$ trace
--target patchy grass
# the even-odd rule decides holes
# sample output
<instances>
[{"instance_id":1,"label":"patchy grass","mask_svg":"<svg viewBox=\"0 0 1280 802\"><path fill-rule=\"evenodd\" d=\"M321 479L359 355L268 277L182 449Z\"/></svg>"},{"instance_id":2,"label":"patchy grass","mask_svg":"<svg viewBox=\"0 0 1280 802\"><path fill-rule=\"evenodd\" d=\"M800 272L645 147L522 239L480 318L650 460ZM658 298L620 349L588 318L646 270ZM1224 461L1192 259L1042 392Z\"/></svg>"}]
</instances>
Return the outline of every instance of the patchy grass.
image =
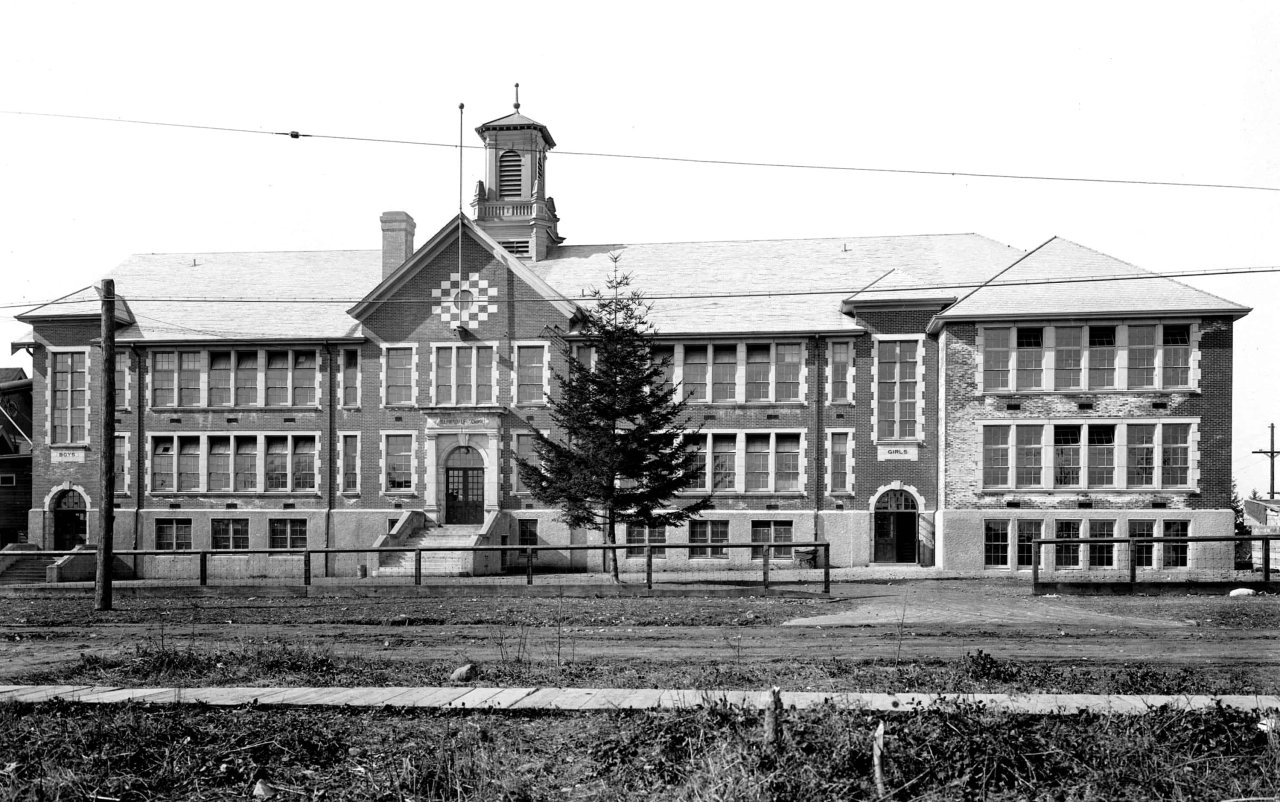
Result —
<instances>
[{"instance_id":1,"label":"patchy grass","mask_svg":"<svg viewBox=\"0 0 1280 802\"><path fill-rule=\"evenodd\" d=\"M783 713L777 748L765 746L760 713L731 708L621 713L532 715L328 709L154 707L11 703L0 706L0 800L194 800L247 797L260 781L284 798L363 800L633 800L1064 799L1108 800L1270 798L1280 793L1280 745L1260 729L1258 715L1222 709L1192 712L1163 709L1139 716L1085 714L1038 717L997 713L977 707L884 715L820 708ZM884 722L881 790L874 775L873 732Z\"/></svg>"},{"instance_id":2,"label":"patchy grass","mask_svg":"<svg viewBox=\"0 0 1280 802\"><path fill-rule=\"evenodd\" d=\"M574 660L569 646L561 652L535 656L514 640L499 660L479 665L480 675L470 684L492 686L755 689L776 685L787 690L956 693L1011 692L1155 694L1280 694L1280 677L1272 667L1213 666L1169 668L1140 664L1088 666L998 659L980 650L957 660L890 661L800 657L775 661L743 661L728 657L676 662L601 658ZM82 655L75 664L16 677L23 684L76 684L178 687L221 686L432 686L449 684L450 673L467 658L407 660L362 656L337 656L325 650L279 644L248 644L228 650L176 647L148 641L119 656Z\"/></svg>"},{"instance_id":3,"label":"patchy grass","mask_svg":"<svg viewBox=\"0 0 1280 802\"><path fill-rule=\"evenodd\" d=\"M31 627L88 627L101 624L152 624L160 622L177 627L214 621L242 624L391 626L467 625L524 626L772 626L797 617L827 613L833 602L823 599L767 597L720 598L698 597L579 598L503 597L466 598L399 597L364 599L342 598L251 597L243 598L192 597L118 599L112 612L96 613L88 597L38 598L5 598L0 625Z\"/></svg>"}]
</instances>

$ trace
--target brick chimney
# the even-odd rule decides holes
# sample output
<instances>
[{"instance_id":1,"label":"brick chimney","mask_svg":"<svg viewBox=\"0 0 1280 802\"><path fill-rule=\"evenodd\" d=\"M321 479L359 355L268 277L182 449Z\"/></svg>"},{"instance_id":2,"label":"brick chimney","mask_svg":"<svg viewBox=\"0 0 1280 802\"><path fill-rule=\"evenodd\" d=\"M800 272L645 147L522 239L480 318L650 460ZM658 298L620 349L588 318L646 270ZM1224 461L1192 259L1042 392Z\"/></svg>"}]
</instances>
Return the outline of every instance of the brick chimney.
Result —
<instances>
[{"instance_id":1,"label":"brick chimney","mask_svg":"<svg viewBox=\"0 0 1280 802\"><path fill-rule=\"evenodd\" d=\"M382 230L382 262L384 279L389 276L403 264L414 253L414 238L416 225L413 219L408 213L401 211L389 211L383 213L380 218Z\"/></svg>"}]
</instances>

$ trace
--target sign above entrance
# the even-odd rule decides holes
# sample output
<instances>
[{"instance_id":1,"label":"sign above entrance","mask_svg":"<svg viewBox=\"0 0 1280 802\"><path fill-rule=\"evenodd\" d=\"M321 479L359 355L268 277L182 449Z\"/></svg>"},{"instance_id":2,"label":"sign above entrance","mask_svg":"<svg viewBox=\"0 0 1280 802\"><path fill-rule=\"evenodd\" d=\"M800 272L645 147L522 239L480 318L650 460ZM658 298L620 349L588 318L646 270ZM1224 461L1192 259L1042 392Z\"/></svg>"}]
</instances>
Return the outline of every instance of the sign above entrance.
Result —
<instances>
[{"instance_id":1,"label":"sign above entrance","mask_svg":"<svg viewBox=\"0 0 1280 802\"><path fill-rule=\"evenodd\" d=\"M85 451L81 449L51 449L50 454L51 462L56 463L81 463L85 462Z\"/></svg>"},{"instance_id":2,"label":"sign above entrance","mask_svg":"<svg viewBox=\"0 0 1280 802\"><path fill-rule=\"evenodd\" d=\"M878 461L897 460L901 460L918 461L919 447L916 443L890 446L882 445L878 447Z\"/></svg>"},{"instance_id":3,"label":"sign above entrance","mask_svg":"<svg viewBox=\"0 0 1280 802\"><path fill-rule=\"evenodd\" d=\"M451 413L427 415L427 429L496 429L498 425L498 415L491 415L456 413Z\"/></svg>"}]
</instances>

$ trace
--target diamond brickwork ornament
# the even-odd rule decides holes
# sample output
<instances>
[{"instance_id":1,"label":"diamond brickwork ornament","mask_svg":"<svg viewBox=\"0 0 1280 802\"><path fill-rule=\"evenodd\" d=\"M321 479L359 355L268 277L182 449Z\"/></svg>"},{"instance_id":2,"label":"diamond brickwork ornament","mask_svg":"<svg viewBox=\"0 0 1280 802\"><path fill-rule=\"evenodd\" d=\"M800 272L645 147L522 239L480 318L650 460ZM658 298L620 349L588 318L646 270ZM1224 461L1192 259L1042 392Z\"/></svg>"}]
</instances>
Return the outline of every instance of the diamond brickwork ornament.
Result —
<instances>
[{"instance_id":1,"label":"diamond brickwork ornament","mask_svg":"<svg viewBox=\"0 0 1280 802\"><path fill-rule=\"evenodd\" d=\"M490 288L488 281L480 278L479 273L472 273L464 280L461 272L455 272L436 289L432 290L433 305L430 314L437 315L445 323L454 327L474 328L478 323L486 321L496 309L497 288Z\"/></svg>"}]
</instances>

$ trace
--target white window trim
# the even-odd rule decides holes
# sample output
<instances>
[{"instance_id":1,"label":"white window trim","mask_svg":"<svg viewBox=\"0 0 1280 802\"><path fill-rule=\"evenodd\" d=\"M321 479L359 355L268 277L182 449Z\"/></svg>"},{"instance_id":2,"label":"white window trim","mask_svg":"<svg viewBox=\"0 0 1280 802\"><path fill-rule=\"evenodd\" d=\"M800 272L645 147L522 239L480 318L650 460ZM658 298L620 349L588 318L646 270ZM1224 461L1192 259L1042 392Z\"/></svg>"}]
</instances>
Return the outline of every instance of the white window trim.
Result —
<instances>
[{"instance_id":1,"label":"white window trim","mask_svg":"<svg viewBox=\"0 0 1280 802\"><path fill-rule=\"evenodd\" d=\"M824 384L826 403L830 405L856 405L856 368L855 341L850 338L835 338L827 340L826 351L825 380ZM836 398L833 391L835 380L833 360L831 356L834 344L846 344L849 352L845 379L846 385L846 395L841 398Z\"/></svg>"},{"instance_id":2,"label":"white window trim","mask_svg":"<svg viewBox=\"0 0 1280 802\"><path fill-rule=\"evenodd\" d=\"M154 432L147 434L145 461L146 495L177 496L215 495L220 496L320 496L323 484L324 472L321 431L236 431L214 432L186 431ZM226 437L231 439L231 490L208 491L208 473L209 439ZM266 441L268 437L287 437L288 473L286 490L268 490L266 486ZM293 459L295 438L311 437L315 444L314 461L315 487L307 490L293 490ZM236 440L256 438L256 454L257 491L236 491L235 483ZM180 490L177 486L179 459L179 438L197 438L199 442L199 483L197 490ZM157 493L153 486L154 471L152 465L156 440L171 440L173 447L173 490Z\"/></svg>"},{"instance_id":3,"label":"white window trim","mask_svg":"<svg viewBox=\"0 0 1280 802\"><path fill-rule=\"evenodd\" d=\"M872 441L878 443L924 443L925 439L926 408L925 404L926 366L924 357L926 334L912 334L910 335L886 335L873 337L872 346L872 363L870 377L871 392L870 411L870 428ZM910 437L881 438L878 430L879 412L878 388L879 384L879 342L908 342L916 341L916 399L915 434Z\"/></svg>"},{"instance_id":4,"label":"white window trim","mask_svg":"<svg viewBox=\"0 0 1280 802\"><path fill-rule=\"evenodd\" d=\"M93 383L91 379L93 374L92 349L88 347L70 348L46 348L47 366L46 396L45 403L46 414L45 425L45 442L52 447L62 448L69 447L83 448L89 446L93 441L92 425L93 397ZM53 424L55 413L54 405L55 400L53 376L55 371L55 362L54 355L62 353L82 353L85 358L85 440L78 442L54 442L52 436Z\"/></svg>"},{"instance_id":5,"label":"white window trim","mask_svg":"<svg viewBox=\"0 0 1280 802\"><path fill-rule=\"evenodd\" d=\"M317 348L246 348L228 344L224 347L203 348L157 347L149 349L145 358L145 408L152 411L192 410L233 411L239 409L312 410L321 408L321 351ZM281 351L288 353L288 404L268 406L266 402L266 353ZM215 352L227 352L231 354L230 385L231 401L229 405L212 406L209 401L211 354ZM157 406L154 402L155 355L161 353L174 353L176 360L174 374L174 404ZM181 357L183 353L200 353L199 399L196 405L182 405L178 403L180 392ZM313 385L314 403L295 405L293 401L295 388L295 356L306 353L313 355L315 362ZM242 353L257 353L256 382L256 404L236 404L237 391L240 387L238 380L238 356Z\"/></svg>"},{"instance_id":6,"label":"white window trim","mask_svg":"<svg viewBox=\"0 0 1280 802\"><path fill-rule=\"evenodd\" d=\"M338 352L339 363L337 369L339 384L338 393L339 407L347 409L360 409L362 405L362 376L364 364L363 355L359 347L341 347ZM346 404L344 400L346 393L345 359L348 351L356 354L355 386L356 396L354 404Z\"/></svg>"},{"instance_id":7,"label":"white window trim","mask_svg":"<svg viewBox=\"0 0 1280 802\"><path fill-rule=\"evenodd\" d=\"M493 406L498 404L498 366L501 350L499 341L469 341L465 343L433 343L430 348L430 396L432 406L468 408L473 407ZM456 354L459 349L470 349L472 353L472 402L461 404L457 402L457 363ZM452 400L448 402L441 402L438 397L437 382L438 352L443 349L453 350L453 361L451 371ZM492 349L492 361L490 367L490 402L477 402L479 385L476 379L477 374L476 349L485 347ZM549 392L549 384L546 380L549 369L545 361L546 357L544 352L544 398Z\"/></svg>"},{"instance_id":8,"label":"white window trim","mask_svg":"<svg viewBox=\"0 0 1280 802\"><path fill-rule=\"evenodd\" d=\"M381 361L380 403L383 408L392 409L409 409L416 408L419 395L418 344L410 341L400 343L382 343L381 348ZM388 404L389 353L393 349L410 349L411 387L411 399L409 403L392 405Z\"/></svg>"},{"instance_id":9,"label":"white window trim","mask_svg":"<svg viewBox=\"0 0 1280 802\"><path fill-rule=\"evenodd\" d=\"M1084 493L1194 493L1200 490L1200 418L1171 417L1167 418L1123 418L991 419L980 422L978 440L981 493L1079 494ZM1083 484L1061 487L1053 486L1054 462L1052 428L1056 425L1082 425L1080 474ZM1116 426L1114 474L1115 482L1108 486L1092 486L1087 483L1089 460L1087 434L1087 425L1109 425ZM1155 459L1153 484L1148 486L1128 486L1128 427L1132 425L1155 425L1154 455ZM1039 486L1016 487L1016 426L1044 426L1041 439L1041 482ZM1190 425L1188 440L1188 484L1163 486L1163 437L1165 424ZM982 431L988 427L1009 427L1007 484L987 485L985 481L985 436Z\"/></svg>"},{"instance_id":10,"label":"white window trim","mask_svg":"<svg viewBox=\"0 0 1280 802\"><path fill-rule=\"evenodd\" d=\"M854 495L855 473L854 475L855 427L833 428L827 429L824 485L828 496L838 496L842 498ZM841 488L834 488L832 475L833 471L832 458L834 453L832 445L833 441L833 436L839 434L847 435L846 448L846 486Z\"/></svg>"},{"instance_id":11,"label":"white window trim","mask_svg":"<svg viewBox=\"0 0 1280 802\"><path fill-rule=\"evenodd\" d=\"M1019 524L1024 521L1031 521L1040 523L1040 539L1046 538L1046 525L1055 519L1024 515L1016 516L1002 517L998 515L984 516L981 521L983 529L981 548L983 549L983 567L985 571L1031 571L1035 560L1035 550L1045 547L1032 545L1032 563L1022 567L1017 563L1018 557L1017 553L1019 532ZM985 558L985 548L986 544L985 533L986 524L991 521L1000 521L1008 523L1007 540L1006 564L1002 565L987 565Z\"/></svg>"},{"instance_id":12,"label":"white window trim","mask_svg":"<svg viewBox=\"0 0 1280 802\"><path fill-rule=\"evenodd\" d=\"M546 406L551 393L550 381L551 379L550 344L542 340L512 340L510 356L513 369L512 381L510 382L511 406L531 407ZM540 401L524 402L519 401L519 356L521 347L541 347L543 351L542 382L543 386L543 397Z\"/></svg>"},{"instance_id":13,"label":"white window trim","mask_svg":"<svg viewBox=\"0 0 1280 802\"><path fill-rule=\"evenodd\" d=\"M116 363L117 367L123 365L124 378L123 387L117 386L117 389L123 389L123 393L124 405L114 407L118 411L128 412L132 410L132 387L131 376L133 372L129 357L129 351L117 349L116 356ZM121 384L117 381L117 385Z\"/></svg>"},{"instance_id":14,"label":"white window trim","mask_svg":"<svg viewBox=\"0 0 1280 802\"><path fill-rule=\"evenodd\" d=\"M379 460L380 478L380 490L383 495L398 497L416 494L420 488L418 457L418 434L416 430L380 430L380 456ZM410 455L410 470L411 486L407 489L388 489L387 484L387 437L407 434L411 438Z\"/></svg>"},{"instance_id":15,"label":"white window trim","mask_svg":"<svg viewBox=\"0 0 1280 802\"><path fill-rule=\"evenodd\" d=\"M340 495L359 495L362 490L361 484L362 464L361 431L344 430L335 432L335 438L337 446L336 466L337 470L337 490ZM345 488L346 483L345 458L343 451L343 447L346 437L356 437L355 476L355 487L352 491Z\"/></svg>"},{"instance_id":16,"label":"white window trim","mask_svg":"<svg viewBox=\"0 0 1280 802\"><path fill-rule=\"evenodd\" d=\"M676 495L686 495L712 492L714 484L714 457L712 436L733 436L735 440L735 484L733 488L714 488L715 493L729 495L803 497L808 495L808 443L806 430L795 428L775 429L704 429L698 435L706 437L705 468L706 483L701 488L687 488L680 491ZM769 435L768 485L766 489L746 490L746 441L748 435ZM775 490L777 474L777 435L799 435L798 478L798 490Z\"/></svg>"},{"instance_id":17,"label":"white window trim","mask_svg":"<svg viewBox=\"0 0 1280 802\"><path fill-rule=\"evenodd\" d=\"M1096 320L1083 319L1079 322L1063 323L1027 321L979 325L975 342L976 354L977 390L979 395L1093 394L1124 393L1201 393L1201 327L1199 319L1178 318L1136 319ZM1088 330L1090 326L1116 328L1116 355L1112 387L1093 389L1089 388L1089 363ZM1129 344L1129 328L1134 327L1156 326L1155 340L1154 385L1145 387L1130 387L1128 378ZM1017 389L1016 330L1020 327L1043 329L1040 389ZM1190 326L1189 384L1166 387L1164 383L1164 327ZM1081 329L1081 371L1080 387L1056 389L1056 327ZM1008 329L1010 333L1008 388L986 389L984 380L985 334L987 329Z\"/></svg>"},{"instance_id":18,"label":"white window trim","mask_svg":"<svg viewBox=\"0 0 1280 802\"><path fill-rule=\"evenodd\" d=\"M515 459L520 455L518 447L519 443L518 438L522 436L534 437L535 430L547 437L548 431L529 428L521 430L512 431L510 464L511 474L511 494L522 498L532 496L531 492L527 489L517 489L519 479L518 474L519 469Z\"/></svg>"}]
</instances>

